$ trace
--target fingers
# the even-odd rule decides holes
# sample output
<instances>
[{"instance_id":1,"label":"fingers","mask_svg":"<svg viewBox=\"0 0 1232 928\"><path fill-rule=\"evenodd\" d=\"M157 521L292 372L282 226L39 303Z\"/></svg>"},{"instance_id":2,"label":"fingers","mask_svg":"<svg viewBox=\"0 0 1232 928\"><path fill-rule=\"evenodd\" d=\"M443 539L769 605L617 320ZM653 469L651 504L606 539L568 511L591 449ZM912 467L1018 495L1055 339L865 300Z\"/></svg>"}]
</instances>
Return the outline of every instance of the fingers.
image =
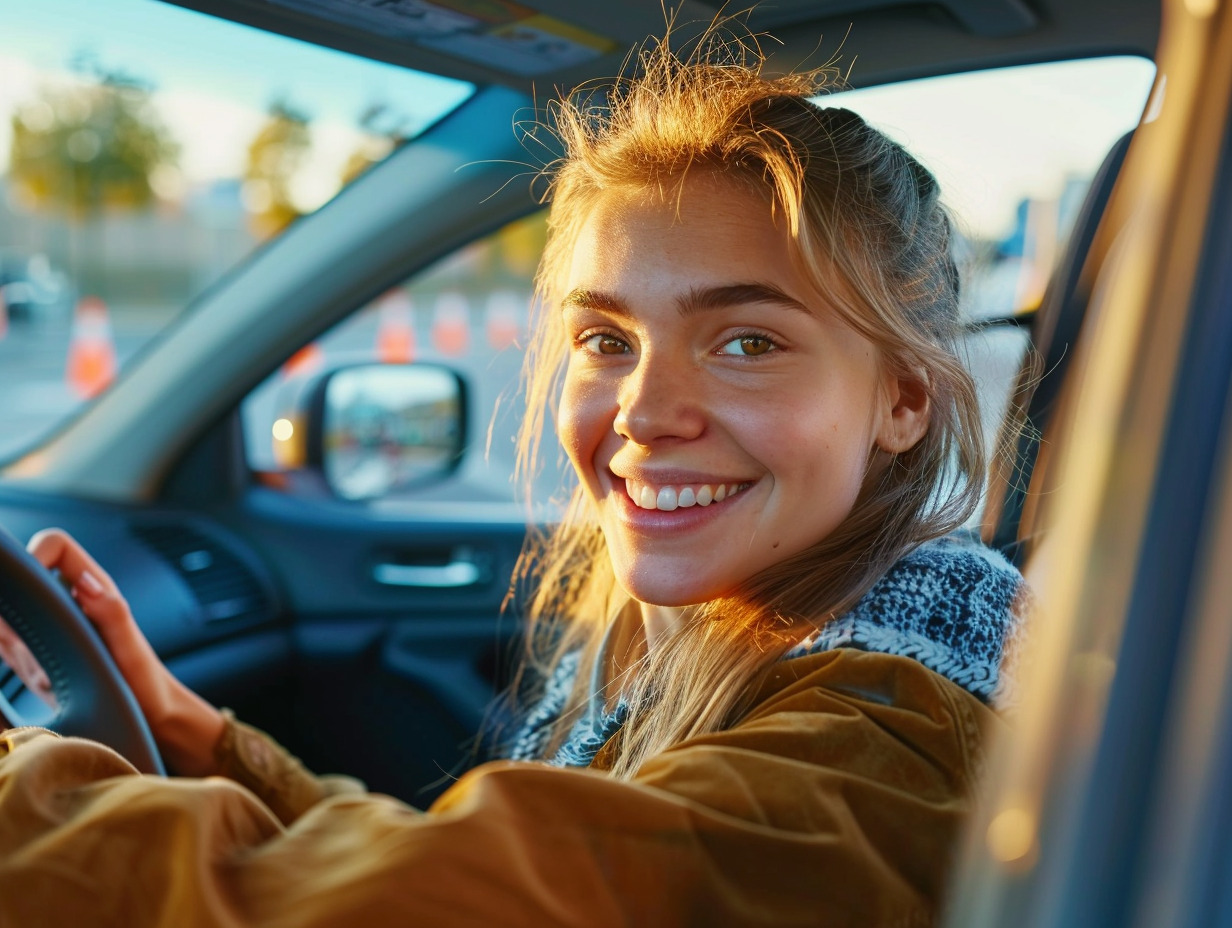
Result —
<instances>
[{"instance_id":1,"label":"fingers","mask_svg":"<svg viewBox=\"0 0 1232 928\"><path fill-rule=\"evenodd\" d=\"M118 594L118 590L110 577L78 542L62 529L50 528L36 533L27 544L27 550L48 569L58 569L63 577L73 586L85 582L88 591L97 595L103 592Z\"/></svg>"},{"instance_id":2,"label":"fingers","mask_svg":"<svg viewBox=\"0 0 1232 928\"><path fill-rule=\"evenodd\" d=\"M131 621L131 614L127 604L111 577L104 571L84 548L66 532L56 527L36 532L27 545L27 550L48 569L58 569L62 577L69 584L71 593L87 616L99 623L110 625Z\"/></svg>"}]
</instances>

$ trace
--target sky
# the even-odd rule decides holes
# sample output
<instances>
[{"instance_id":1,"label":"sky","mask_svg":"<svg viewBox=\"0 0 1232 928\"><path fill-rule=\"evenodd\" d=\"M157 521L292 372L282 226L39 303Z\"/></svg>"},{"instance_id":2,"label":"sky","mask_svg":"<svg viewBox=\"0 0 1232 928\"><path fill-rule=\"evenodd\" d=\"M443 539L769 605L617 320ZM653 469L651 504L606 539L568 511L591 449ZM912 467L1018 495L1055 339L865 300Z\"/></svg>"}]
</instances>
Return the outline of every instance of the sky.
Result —
<instances>
[{"instance_id":1,"label":"sky","mask_svg":"<svg viewBox=\"0 0 1232 928\"><path fill-rule=\"evenodd\" d=\"M1010 68L844 92L823 98L819 102L853 109L915 154L937 176L945 200L968 231L989 237L1007 232L1006 225L1021 197L1056 198L1067 175L1091 177L1116 139L1137 124L1151 88L1155 68L1151 62L1137 57L1113 57Z\"/></svg>"},{"instance_id":2,"label":"sky","mask_svg":"<svg viewBox=\"0 0 1232 928\"><path fill-rule=\"evenodd\" d=\"M245 150L272 99L282 96L311 113L315 152L293 191L306 209L317 206L336 190L341 166L357 146L357 114L372 101L388 101L418 127L451 108L470 94L469 85L370 61L286 39L151 0L0 0L0 170L4 170L9 143L9 114L44 83L65 79L72 54L89 49L103 65L125 70L156 85L158 110L184 148L180 166L189 184L239 175ZM1091 175L1114 140L1138 121L1155 69L1143 59L1112 58L1042 65L845 92L822 101L853 108L908 147L937 174L948 202L969 234L995 237L1003 234L1022 196L1056 197L1067 174Z\"/></svg>"}]
</instances>

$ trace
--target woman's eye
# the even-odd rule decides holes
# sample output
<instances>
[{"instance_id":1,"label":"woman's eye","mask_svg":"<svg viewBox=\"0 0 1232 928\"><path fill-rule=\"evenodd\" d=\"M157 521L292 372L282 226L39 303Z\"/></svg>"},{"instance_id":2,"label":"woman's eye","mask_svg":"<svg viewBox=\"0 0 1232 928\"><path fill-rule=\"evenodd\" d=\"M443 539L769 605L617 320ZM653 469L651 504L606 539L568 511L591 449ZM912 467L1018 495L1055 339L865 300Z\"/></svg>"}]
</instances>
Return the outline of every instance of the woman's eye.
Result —
<instances>
[{"instance_id":1,"label":"woman's eye","mask_svg":"<svg viewBox=\"0 0 1232 928\"><path fill-rule=\"evenodd\" d=\"M720 349L720 353L727 355L746 356L757 356L765 354L776 347L769 338L758 335L744 335L725 343Z\"/></svg>"},{"instance_id":2,"label":"woman's eye","mask_svg":"<svg viewBox=\"0 0 1232 928\"><path fill-rule=\"evenodd\" d=\"M611 335L599 333L584 338L581 342L585 348L597 354L608 355L615 355L627 353L629 347L620 339Z\"/></svg>"}]
</instances>

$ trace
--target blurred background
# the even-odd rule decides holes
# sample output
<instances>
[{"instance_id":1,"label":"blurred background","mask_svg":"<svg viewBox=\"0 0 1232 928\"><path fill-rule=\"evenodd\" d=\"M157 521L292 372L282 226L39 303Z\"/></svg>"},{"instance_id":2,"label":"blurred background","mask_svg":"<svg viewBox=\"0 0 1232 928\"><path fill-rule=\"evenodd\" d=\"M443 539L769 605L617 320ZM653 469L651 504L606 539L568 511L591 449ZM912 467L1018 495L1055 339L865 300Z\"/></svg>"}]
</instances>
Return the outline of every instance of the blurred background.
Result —
<instances>
[{"instance_id":1,"label":"blurred background","mask_svg":"<svg viewBox=\"0 0 1232 928\"><path fill-rule=\"evenodd\" d=\"M473 86L310 46L150 0L44 0L0 10L0 462L30 448L98 394L199 295L301 216L318 209L354 179L467 99ZM1143 58L1117 57L1004 69L832 93L818 102L852 108L902 142L936 173L963 232L958 255L966 273L965 307L972 320L1014 316L1037 304L1088 183L1111 144L1140 119L1155 71ZM465 375L473 414L489 450L482 464L492 475L468 485L481 498L508 499L513 435L520 412L516 386L544 220L541 212L506 227L408 279L303 348L250 395L243 410L248 459L256 471L273 472L292 466L279 425L308 375L354 361L439 360ZM979 340L970 359L985 394L987 422L998 422L1026 338L1011 326Z\"/></svg>"}]
</instances>

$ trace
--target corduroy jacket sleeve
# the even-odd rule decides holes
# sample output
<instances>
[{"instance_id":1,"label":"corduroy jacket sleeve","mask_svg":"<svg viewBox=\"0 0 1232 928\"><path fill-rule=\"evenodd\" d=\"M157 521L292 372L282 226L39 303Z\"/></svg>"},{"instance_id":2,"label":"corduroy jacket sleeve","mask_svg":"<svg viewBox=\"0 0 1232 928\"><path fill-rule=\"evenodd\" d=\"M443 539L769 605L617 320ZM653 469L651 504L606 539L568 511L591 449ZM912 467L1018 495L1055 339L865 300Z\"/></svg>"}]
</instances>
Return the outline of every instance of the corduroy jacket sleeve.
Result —
<instances>
[{"instance_id":1,"label":"corduroy jacket sleeve","mask_svg":"<svg viewBox=\"0 0 1232 928\"><path fill-rule=\"evenodd\" d=\"M560 925L759 925L907 926L932 924L944 888L955 839L971 802L983 739L996 718L977 698L907 658L837 650L785 663L758 693L754 709L732 729L679 745L650 760L632 781L618 781L599 771L558 769L535 763L494 763L475 768L423 814L389 797L353 792L325 796L286 826L253 791L229 779L181 780L138 776L115 752L91 742L20 729L0 738L0 925L249 926Z\"/></svg>"}]
</instances>

